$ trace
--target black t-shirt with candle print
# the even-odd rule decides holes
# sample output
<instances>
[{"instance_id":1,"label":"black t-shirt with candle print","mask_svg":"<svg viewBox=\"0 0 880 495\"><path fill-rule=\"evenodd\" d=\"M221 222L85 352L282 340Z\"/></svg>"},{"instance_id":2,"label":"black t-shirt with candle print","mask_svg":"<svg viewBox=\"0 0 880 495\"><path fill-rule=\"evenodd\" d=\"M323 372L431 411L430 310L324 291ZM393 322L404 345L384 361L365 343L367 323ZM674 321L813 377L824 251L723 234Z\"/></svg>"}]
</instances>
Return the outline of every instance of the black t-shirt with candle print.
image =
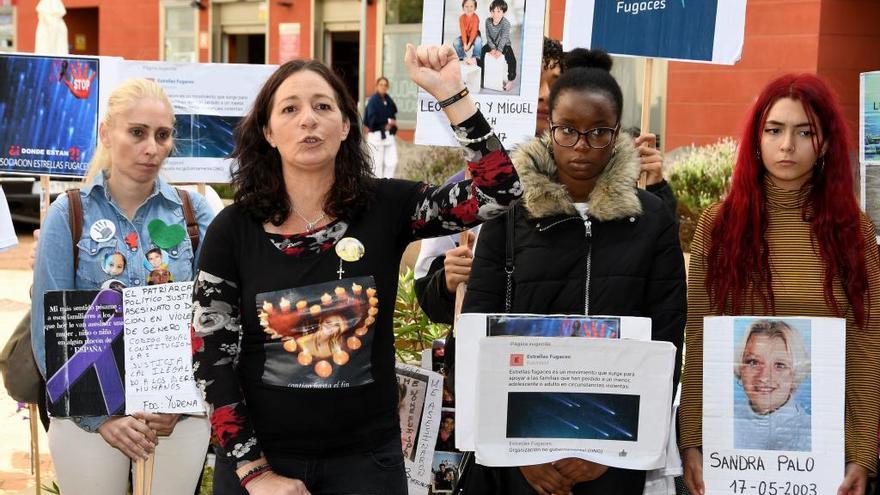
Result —
<instances>
[{"instance_id":1,"label":"black t-shirt with candle print","mask_svg":"<svg viewBox=\"0 0 880 495\"><path fill-rule=\"evenodd\" d=\"M399 436L394 340L392 329L400 260L407 245L415 239L452 233L502 213L522 192L508 155L494 138L470 147L480 160L470 163L474 180L435 188L417 182L377 179L375 199L356 219L332 223L309 232L292 235L269 234L236 204L218 214L205 235L194 297L193 351L195 374L210 407L213 429L226 455L241 463L258 458L262 451L317 456L369 450ZM344 261L333 249L344 238L355 238L363 247L363 256L356 261ZM489 131L484 119L478 113L467 133L479 137Z\"/></svg>"}]
</instances>

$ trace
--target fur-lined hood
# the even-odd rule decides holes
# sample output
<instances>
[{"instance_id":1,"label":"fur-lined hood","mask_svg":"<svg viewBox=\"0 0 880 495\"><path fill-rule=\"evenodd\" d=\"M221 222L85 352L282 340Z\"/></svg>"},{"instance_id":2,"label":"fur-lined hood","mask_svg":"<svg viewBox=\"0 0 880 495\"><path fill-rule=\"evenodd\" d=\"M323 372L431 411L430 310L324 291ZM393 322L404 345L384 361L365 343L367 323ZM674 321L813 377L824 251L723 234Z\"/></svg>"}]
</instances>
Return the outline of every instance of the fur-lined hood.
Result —
<instances>
[{"instance_id":1,"label":"fur-lined hood","mask_svg":"<svg viewBox=\"0 0 880 495\"><path fill-rule=\"evenodd\" d=\"M521 145L510 155L524 190L522 203L531 217L536 218L563 214L574 215L578 214L573 205L573 201L563 184L559 182L557 167L548 147L550 136L546 134L539 138L535 138ZM636 186L640 170L637 152L632 139L626 132L620 132L614 146L614 154L596 184L590 196L590 216L600 221L606 221L642 214L642 207L637 192Z\"/></svg>"}]
</instances>

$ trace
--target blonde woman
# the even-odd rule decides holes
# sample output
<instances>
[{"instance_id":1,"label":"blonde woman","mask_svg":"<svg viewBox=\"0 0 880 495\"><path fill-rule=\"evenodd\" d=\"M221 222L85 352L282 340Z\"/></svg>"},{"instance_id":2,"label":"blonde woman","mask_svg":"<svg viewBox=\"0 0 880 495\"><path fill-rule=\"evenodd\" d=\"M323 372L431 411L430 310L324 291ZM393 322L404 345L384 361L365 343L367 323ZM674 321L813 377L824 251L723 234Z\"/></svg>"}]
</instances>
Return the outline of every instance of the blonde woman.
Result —
<instances>
[{"instance_id":1,"label":"blonde woman","mask_svg":"<svg viewBox=\"0 0 880 495\"><path fill-rule=\"evenodd\" d=\"M188 236L176 243L167 237L152 239L147 225L158 219L170 229L177 225L185 227L182 199L176 190L159 177L162 164L173 148L174 117L171 104L161 87L152 80L134 79L125 82L109 96L107 114L99 125L99 143L79 196L82 204L83 226L81 239L71 239L68 198L64 194L53 203L43 224L34 270L32 341L34 352L42 373L46 375L43 303L43 293L56 290L91 290L112 286L144 286L150 270L146 255L154 246L163 250L168 269L178 281L191 280L197 255ZM143 414L124 416L121 408L111 416L91 417L51 418L49 432L50 449L61 491L66 494L121 495L127 492L131 459L145 458L152 452L156 453L153 494L181 494L193 492L201 471L210 431L207 419L173 414ZM204 198L189 192L193 210L202 236L213 215ZM103 261L108 255L125 260L123 270L104 270ZM78 265L74 272L73 244L78 245Z\"/></svg>"}]
</instances>

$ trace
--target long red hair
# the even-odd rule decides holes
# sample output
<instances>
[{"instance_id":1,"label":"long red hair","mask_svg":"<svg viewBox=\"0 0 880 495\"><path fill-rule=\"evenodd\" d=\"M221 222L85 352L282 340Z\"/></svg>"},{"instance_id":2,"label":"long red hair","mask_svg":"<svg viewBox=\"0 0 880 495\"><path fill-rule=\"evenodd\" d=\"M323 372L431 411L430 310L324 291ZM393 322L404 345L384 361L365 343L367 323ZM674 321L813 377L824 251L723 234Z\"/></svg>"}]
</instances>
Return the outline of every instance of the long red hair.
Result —
<instances>
[{"instance_id":1,"label":"long red hair","mask_svg":"<svg viewBox=\"0 0 880 495\"><path fill-rule=\"evenodd\" d=\"M765 236L767 225L766 199L763 185L765 169L759 154L761 138L769 109L780 98L790 98L801 102L815 132L813 145L818 154L824 150L810 179L812 188L803 208L803 220L810 222L814 244L825 264L824 298L837 316L842 316L846 309L839 306L833 295L833 284L836 276L840 280L858 325L863 326L865 319L865 294L869 285L865 263L865 244L860 227L860 210L854 194L851 164L847 147L847 129L838 102L827 85L816 76L790 74L779 77L767 85L758 97L751 109L741 137L730 192L722 203L712 229L705 285L717 314L724 314L729 307L734 314L742 312L745 302L753 309L756 301L763 303L764 311L775 312L775 306L769 262L770 255Z\"/></svg>"}]
</instances>

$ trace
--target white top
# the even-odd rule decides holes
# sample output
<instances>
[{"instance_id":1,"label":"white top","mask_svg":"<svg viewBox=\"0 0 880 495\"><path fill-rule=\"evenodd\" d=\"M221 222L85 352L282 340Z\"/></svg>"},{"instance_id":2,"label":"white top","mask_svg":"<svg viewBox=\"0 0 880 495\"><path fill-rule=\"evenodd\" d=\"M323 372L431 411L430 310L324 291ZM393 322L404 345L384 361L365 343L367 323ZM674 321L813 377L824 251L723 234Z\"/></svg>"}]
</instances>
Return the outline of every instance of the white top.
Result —
<instances>
[{"instance_id":1,"label":"white top","mask_svg":"<svg viewBox=\"0 0 880 495\"><path fill-rule=\"evenodd\" d=\"M573 204L582 218L586 220L588 218L589 210L589 202L575 202Z\"/></svg>"},{"instance_id":2,"label":"white top","mask_svg":"<svg viewBox=\"0 0 880 495\"><path fill-rule=\"evenodd\" d=\"M1 185L0 187L0 251L4 251L17 245L18 242L12 222L11 214Z\"/></svg>"}]
</instances>

